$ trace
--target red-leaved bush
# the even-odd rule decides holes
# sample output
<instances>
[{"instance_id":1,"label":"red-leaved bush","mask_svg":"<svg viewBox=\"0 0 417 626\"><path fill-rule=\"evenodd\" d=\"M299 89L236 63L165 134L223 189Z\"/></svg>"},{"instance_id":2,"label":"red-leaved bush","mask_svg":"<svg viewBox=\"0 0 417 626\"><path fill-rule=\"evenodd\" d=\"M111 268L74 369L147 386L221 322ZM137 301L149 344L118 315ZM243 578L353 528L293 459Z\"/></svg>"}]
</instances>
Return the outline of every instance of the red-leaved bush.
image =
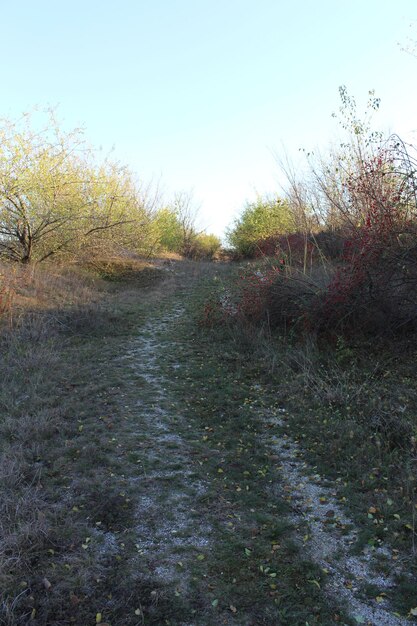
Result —
<instances>
[{"instance_id":1,"label":"red-leaved bush","mask_svg":"<svg viewBox=\"0 0 417 626\"><path fill-rule=\"evenodd\" d=\"M256 247L256 258L271 257L285 259L286 263L294 266L309 267L318 256L318 250L311 236L303 233L295 232L295 233L284 235L277 234L258 241Z\"/></svg>"},{"instance_id":2,"label":"red-leaved bush","mask_svg":"<svg viewBox=\"0 0 417 626\"><path fill-rule=\"evenodd\" d=\"M225 299L219 305L222 319L244 320L254 324L266 319L271 327L291 328L298 332L309 332L330 336L360 332L371 334L403 332L417 329L417 166L400 140L394 139L377 150L356 154L355 159L340 161L332 171L327 169L322 177L318 177L324 204L328 207L331 221L324 223L322 232L313 234L294 233L287 236L272 236L258 242L258 256L275 259L279 267L263 266L247 269L238 276Z\"/></svg>"},{"instance_id":3,"label":"red-leaved bush","mask_svg":"<svg viewBox=\"0 0 417 626\"><path fill-rule=\"evenodd\" d=\"M370 331L394 330L406 326L414 326L417 319L417 276L416 272L417 250L416 208L415 195L415 177L408 160L404 164L404 153L399 152L398 145L390 148L380 149L375 156L362 163L360 169L347 176L344 185L346 204L350 209L346 222L351 235L345 242L341 266L336 271L324 295L324 300L320 309L321 325L340 330L349 327Z\"/></svg>"},{"instance_id":4,"label":"red-leaved bush","mask_svg":"<svg viewBox=\"0 0 417 626\"><path fill-rule=\"evenodd\" d=\"M254 322L262 319L265 314L268 295L272 286L283 269L279 267L263 267L254 271L242 272L239 276L236 285L236 293L237 293L235 309L235 314L240 318Z\"/></svg>"},{"instance_id":5,"label":"red-leaved bush","mask_svg":"<svg viewBox=\"0 0 417 626\"><path fill-rule=\"evenodd\" d=\"M200 324L208 327L233 321L238 321L244 323L259 323L267 313L267 303L270 291L277 278L283 270L284 264L283 259L281 264L277 266L268 266L252 267L241 270L229 288L209 299L205 302L200 320Z\"/></svg>"}]
</instances>

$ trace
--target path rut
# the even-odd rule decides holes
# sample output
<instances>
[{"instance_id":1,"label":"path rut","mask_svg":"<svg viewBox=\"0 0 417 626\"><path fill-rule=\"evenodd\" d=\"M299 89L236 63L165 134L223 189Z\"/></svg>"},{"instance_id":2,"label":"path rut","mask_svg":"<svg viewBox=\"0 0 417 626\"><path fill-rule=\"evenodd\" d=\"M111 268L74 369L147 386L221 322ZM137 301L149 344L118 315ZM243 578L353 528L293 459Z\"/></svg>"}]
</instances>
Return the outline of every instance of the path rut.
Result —
<instances>
[{"instance_id":1,"label":"path rut","mask_svg":"<svg viewBox=\"0 0 417 626\"><path fill-rule=\"evenodd\" d=\"M144 385L145 393L141 393L137 400L135 409L138 415L138 427L137 434L141 456L143 475L133 479L137 495L136 518L137 549L141 560L146 559L148 569L155 580L165 587L184 593L189 583L186 564L192 553L208 547L211 529L209 523L201 524L196 505L206 490L206 485L194 473L190 445L181 434L188 427L183 417L177 413L171 400L167 382L158 363L165 350L173 348L167 345L166 330L180 319L184 312L182 306L176 306L161 316L152 318L141 330L141 334L131 345L122 358L134 372L133 380Z\"/></svg>"}]
</instances>

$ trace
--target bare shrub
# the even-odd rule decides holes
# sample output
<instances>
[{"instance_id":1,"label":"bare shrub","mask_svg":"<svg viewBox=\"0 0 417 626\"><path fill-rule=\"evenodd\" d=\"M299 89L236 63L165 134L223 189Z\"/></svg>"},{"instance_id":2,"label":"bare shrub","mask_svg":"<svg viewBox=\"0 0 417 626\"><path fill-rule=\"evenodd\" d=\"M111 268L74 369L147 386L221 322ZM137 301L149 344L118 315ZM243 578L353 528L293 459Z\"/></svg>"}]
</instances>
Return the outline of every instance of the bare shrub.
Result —
<instances>
[{"instance_id":1,"label":"bare shrub","mask_svg":"<svg viewBox=\"0 0 417 626\"><path fill-rule=\"evenodd\" d=\"M275 329L280 328L289 331L295 328L300 332L313 331L311 313L317 300L329 281L329 268L323 264L307 273L289 266L272 284L267 299L268 315L271 328Z\"/></svg>"}]
</instances>

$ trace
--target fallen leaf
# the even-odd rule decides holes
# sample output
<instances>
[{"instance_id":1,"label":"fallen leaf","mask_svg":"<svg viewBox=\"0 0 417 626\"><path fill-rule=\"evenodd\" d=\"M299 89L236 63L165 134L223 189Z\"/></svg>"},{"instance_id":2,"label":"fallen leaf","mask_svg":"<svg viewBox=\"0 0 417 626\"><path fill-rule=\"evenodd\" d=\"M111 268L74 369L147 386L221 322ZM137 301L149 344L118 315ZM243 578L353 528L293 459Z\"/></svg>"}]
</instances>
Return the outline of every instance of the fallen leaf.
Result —
<instances>
[{"instance_id":1,"label":"fallen leaf","mask_svg":"<svg viewBox=\"0 0 417 626\"><path fill-rule=\"evenodd\" d=\"M321 587L318 581L313 579L311 580L308 581L308 582L317 586L319 588L317 589L321 589Z\"/></svg>"}]
</instances>

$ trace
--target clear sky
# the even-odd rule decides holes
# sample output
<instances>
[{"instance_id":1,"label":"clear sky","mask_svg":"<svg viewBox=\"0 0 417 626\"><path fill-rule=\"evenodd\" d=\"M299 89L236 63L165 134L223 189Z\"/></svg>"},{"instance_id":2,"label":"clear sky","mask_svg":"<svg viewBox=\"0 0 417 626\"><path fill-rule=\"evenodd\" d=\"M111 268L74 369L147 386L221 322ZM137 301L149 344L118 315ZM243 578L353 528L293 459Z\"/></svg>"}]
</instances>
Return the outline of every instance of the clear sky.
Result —
<instances>
[{"instance_id":1,"label":"clear sky","mask_svg":"<svg viewBox=\"0 0 417 626\"><path fill-rule=\"evenodd\" d=\"M417 59L401 50L410 37L417 40L417 0L156 0L73 0L65 2L46 0L1 1L0 74L1 85L0 116L16 116L35 105L58 105L58 114L66 129L82 124L91 143L108 149L115 145L115 156L138 173L146 181L160 181L167 195L177 190L193 191L195 202L201 205L202 223L219 235L247 201L259 193L278 191L279 171L273 155L282 151L283 145L288 153L297 156L299 148L325 148L337 128L331 115L339 106L338 87L344 83L358 102L366 102L368 90L375 89L382 102L378 125L405 135L417 128Z\"/></svg>"}]
</instances>

